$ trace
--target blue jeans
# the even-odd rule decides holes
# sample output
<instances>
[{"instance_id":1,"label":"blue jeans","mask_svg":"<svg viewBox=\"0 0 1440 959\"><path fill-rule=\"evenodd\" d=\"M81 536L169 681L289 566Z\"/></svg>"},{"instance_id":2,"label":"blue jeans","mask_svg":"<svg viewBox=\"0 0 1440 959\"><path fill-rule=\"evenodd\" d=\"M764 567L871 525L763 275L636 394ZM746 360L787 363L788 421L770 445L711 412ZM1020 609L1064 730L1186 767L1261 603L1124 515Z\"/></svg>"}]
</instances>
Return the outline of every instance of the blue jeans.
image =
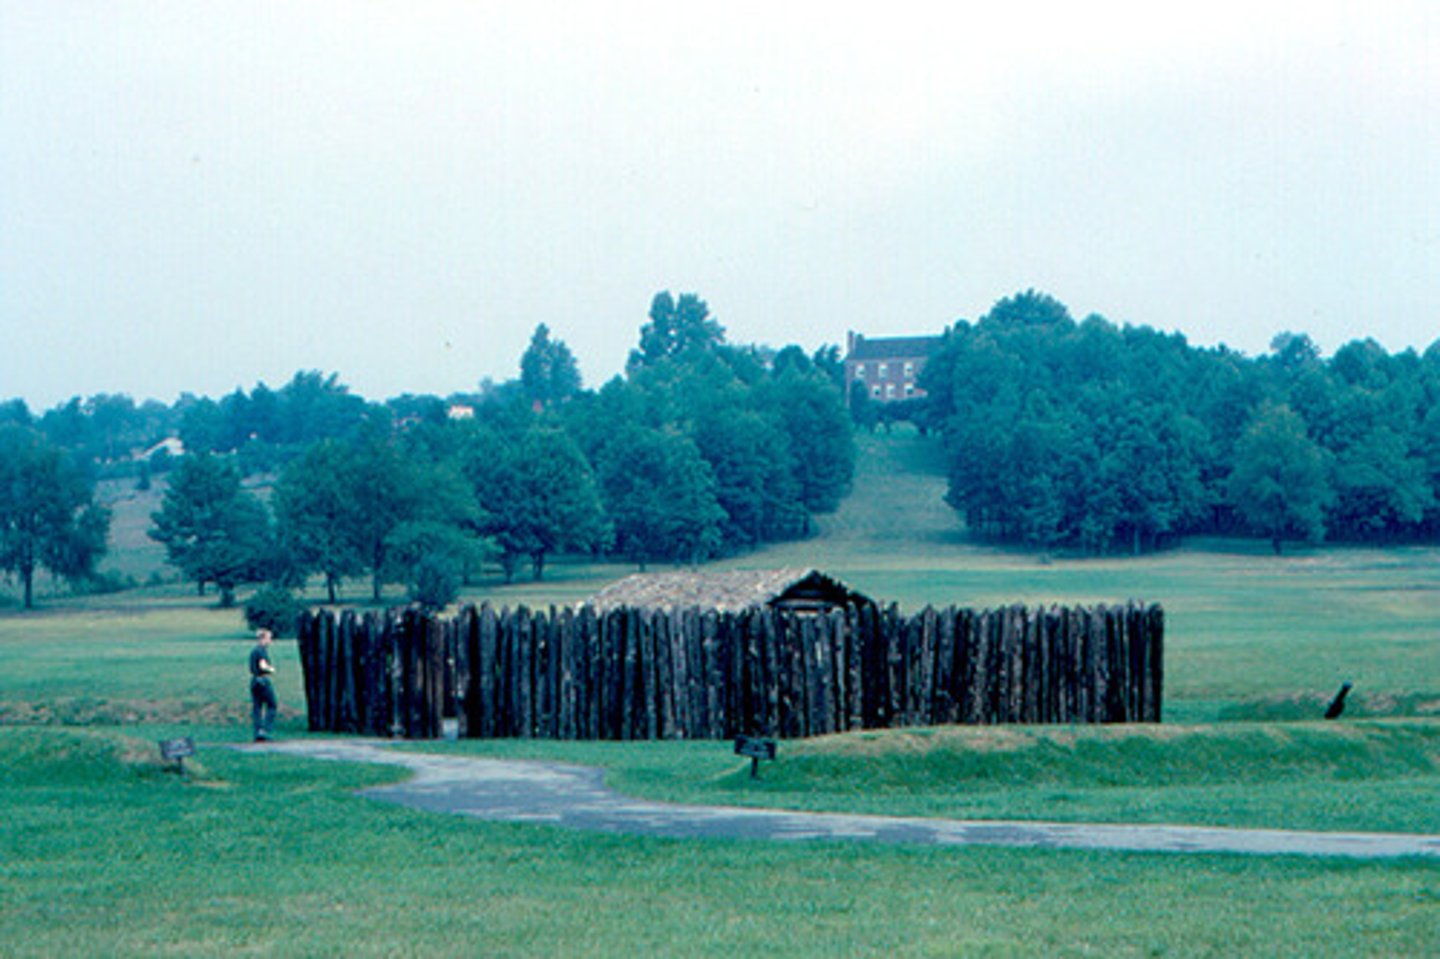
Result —
<instances>
[{"instance_id":1,"label":"blue jeans","mask_svg":"<svg viewBox=\"0 0 1440 959\"><path fill-rule=\"evenodd\" d=\"M268 739L273 729L275 716L278 704L272 683L268 678L256 677L252 679L250 688L252 700L252 720L255 740Z\"/></svg>"}]
</instances>

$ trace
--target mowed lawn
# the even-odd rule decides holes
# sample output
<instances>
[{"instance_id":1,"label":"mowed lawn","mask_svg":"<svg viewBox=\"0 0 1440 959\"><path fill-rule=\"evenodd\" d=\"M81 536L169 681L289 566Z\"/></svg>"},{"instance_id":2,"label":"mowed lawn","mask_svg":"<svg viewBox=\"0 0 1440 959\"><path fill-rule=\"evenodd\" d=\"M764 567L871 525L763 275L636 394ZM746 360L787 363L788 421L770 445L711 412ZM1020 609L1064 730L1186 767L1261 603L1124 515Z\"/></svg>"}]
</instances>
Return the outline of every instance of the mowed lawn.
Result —
<instances>
[{"instance_id":1,"label":"mowed lawn","mask_svg":"<svg viewBox=\"0 0 1440 959\"><path fill-rule=\"evenodd\" d=\"M1440 863L1027 851L898 849L849 844L790 846L625 839L564 833L541 826L488 825L382 807L349 794L394 772L231 752L220 745L246 738L245 657L251 642L241 616L180 584L74 599L46 591L35 613L0 605L0 804L0 954L7 955L1230 955L1440 955ZM1207 823L1349 830L1440 831L1440 549L1304 549L1273 557L1262 543L1202 542L1153 557L1048 558L969 544L947 506L933 446L912 434L866 437L856 492L813 539L730 560L724 567L819 566L875 597L907 607L1156 600L1167 609L1166 723L1160 728L957 729L858 734L785 745L755 784L724 743L566 744L530 742L431 744L420 748L598 763L623 790L683 800L969 817ZM559 562L542 583L485 581L468 589L466 600L539 606L577 601L630 568ZM156 569L154 546L140 542L153 497L118 501L114 568L145 582ZM294 643L277 644L283 735L305 736ZM183 733L200 737L203 751L189 781L159 767L154 739ZM1338 724L1316 719L1342 680L1356 683L1350 709ZM350 583L345 599L364 601L365 584Z\"/></svg>"},{"instance_id":2,"label":"mowed lawn","mask_svg":"<svg viewBox=\"0 0 1440 959\"><path fill-rule=\"evenodd\" d=\"M394 956L1188 956L1192 955L1421 956L1440 949L1440 871L1432 861L1361 862L1293 857L1177 856L1043 850L903 848L846 843L786 844L674 841L581 834L540 826L479 823L366 802L349 791L386 780L391 771L207 749L188 783L145 759L148 743L75 729L0 729L10 763L0 794L8 813L0 834L0 946L6 956L117 955Z\"/></svg>"}]
</instances>

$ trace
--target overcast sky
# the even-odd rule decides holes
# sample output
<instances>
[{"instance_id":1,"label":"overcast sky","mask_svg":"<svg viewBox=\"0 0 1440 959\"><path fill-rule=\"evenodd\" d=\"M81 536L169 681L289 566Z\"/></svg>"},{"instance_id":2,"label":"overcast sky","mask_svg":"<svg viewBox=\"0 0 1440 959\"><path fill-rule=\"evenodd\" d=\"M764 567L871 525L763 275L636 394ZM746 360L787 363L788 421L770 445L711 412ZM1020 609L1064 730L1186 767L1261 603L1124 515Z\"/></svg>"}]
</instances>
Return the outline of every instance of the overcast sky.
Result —
<instances>
[{"instance_id":1,"label":"overcast sky","mask_svg":"<svg viewBox=\"0 0 1440 959\"><path fill-rule=\"evenodd\" d=\"M700 293L735 343L843 344L848 328L872 335L932 334L1030 286L1056 296L1077 315L1183 332L1192 343L1263 353L1279 330L1308 331L1325 352L1370 335L1392 351L1430 345L1440 329L1440 4L1241 3L1035 4L845 3L307 3L0 0L0 398L23 396L37 412L75 395L124 391L138 400L283 385L300 368L333 372L366 398L473 390L483 377L510 378L538 322L571 346L591 387L619 373L657 290Z\"/></svg>"}]
</instances>

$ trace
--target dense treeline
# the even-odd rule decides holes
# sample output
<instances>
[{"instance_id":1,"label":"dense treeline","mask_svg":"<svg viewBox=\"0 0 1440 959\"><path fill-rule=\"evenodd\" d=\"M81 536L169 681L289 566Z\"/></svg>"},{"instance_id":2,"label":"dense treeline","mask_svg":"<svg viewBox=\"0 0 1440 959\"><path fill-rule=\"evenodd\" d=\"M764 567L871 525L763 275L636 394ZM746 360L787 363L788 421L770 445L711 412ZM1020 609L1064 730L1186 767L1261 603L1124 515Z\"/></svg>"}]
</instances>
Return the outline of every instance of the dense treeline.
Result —
<instances>
[{"instance_id":1,"label":"dense treeline","mask_svg":"<svg viewBox=\"0 0 1440 959\"><path fill-rule=\"evenodd\" d=\"M923 373L928 424L942 431L950 463L949 499L975 533L1044 549L1071 548L1092 552L1153 549L1186 534L1251 533L1269 538L1278 552L1285 538L1394 541L1436 536L1440 523L1440 340L1424 353L1389 354L1371 339L1347 344L1326 361L1308 336L1277 335L1269 355L1253 359L1225 348L1195 349L1183 337L1145 327L1117 326L1095 315L1076 323L1062 303L1030 290L1001 301L980 321L956 323Z\"/></svg>"},{"instance_id":2,"label":"dense treeline","mask_svg":"<svg viewBox=\"0 0 1440 959\"><path fill-rule=\"evenodd\" d=\"M0 422L32 428L54 446L65 449L97 477L127 476L142 472L142 462L158 472L169 468L167 449L143 460L136 456L167 439L176 439L191 453L240 453L246 474L281 466L320 439L352 435L366 422L390 422L415 408L413 398L405 397L382 404L370 403L348 391L335 374L326 376L316 371L300 371L280 390L259 382L249 393L238 389L218 400L186 393L169 405L151 399L139 404L125 394L98 394L84 399L77 397L35 416L20 399L0 404ZM442 414L445 407L434 398Z\"/></svg>"},{"instance_id":3,"label":"dense treeline","mask_svg":"<svg viewBox=\"0 0 1440 959\"><path fill-rule=\"evenodd\" d=\"M375 598L384 582L405 581L413 599L434 606L454 597L462 581L485 560L497 561L508 581L526 563L535 579L557 553L609 554L637 561L697 561L808 533L812 514L833 510L848 490L854 465L853 438L832 373L792 346L775 354L725 344L724 332L698 296L658 294L626 372L595 392L582 390L573 355L541 325L520 362L520 379L488 389L460 416L413 414L387 433L363 426L354 437L326 440L292 462L279 478L274 501L282 582L323 574L333 599L342 580L368 570Z\"/></svg>"},{"instance_id":4,"label":"dense treeline","mask_svg":"<svg viewBox=\"0 0 1440 959\"><path fill-rule=\"evenodd\" d=\"M542 325L537 328L514 380L449 398L406 396L375 405L351 394L335 377L304 371L278 391L261 385L214 401L185 396L172 407L109 396L74 401L35 419L19 401L0 406L0 421L64 457L87 482L84 501L93 500L94 476L138 474L143 485L158 467L171 473L149 535L165 546L169 561L202 590L213 583L227 605L241 583L266 582L289 588L320 576L334 602L344 581L366 575L377 600L385 583L400 582L422 604L443 605L485 562L495 562L510 580L524 563L538 579L548 558L560 552L623 556L642 565L652 561L694 562L809 533L812 515L835 509L849 487L854 465L853 439L839 389L839 352L733 346L698 295L657 294L625 372L595 392L583 390L574 355ZM184 456L137 456L165 436L179 438ZM94 565L56 560L51 570L65 575Z\"/></svg>"},{"instance_id":5,"label":"dense treeline","mask_svg":"<svg viewBox=\"0 0 1440 959\"><path fill-rule=\"evenodd\" d=\"M928 398L882 411L840 401L843 372L839 350L734 346L698 295L656 294L624 373L596 390L583 390L575 357L539 325L513 379L447 397L405 395L376 404L354 395L333 375L302 371L279 390L261 385L214 400L185 395L171 405L106 394L71 401L36 416L19 400L0 403L0 567L24 585L27 606L36 570L93 584L109 520L94 498L96 478L128 477L147 487L152 473L171 472L151 533L187 578L230 601L238 584L266 581L289 587L321 576L333 602L345 581L365 576L376 599L385 583L401 582L421 603L443 604L487 562L512 579L525 565L537 579L557 552L618 556L637 562L692 562L810 533L812 516L833 510L848 491L854 468L852 425L906 417L942 435L950 462L948 498L975 534L1044 549L1144 552L1196 533L1263 535L1279 550L1286 539L1397 542L1440 536L1440 344L1391 356L1371 339L1346 344L1327 360L1306 335L1280 334L1264 357L1191 347L1183 336L1089 317L1078 322L1052 297L1030 291L999 301L984 319L954 324L922 375ZM185 453L170 457L164 439Z\"/></svg>"}]
</instances>

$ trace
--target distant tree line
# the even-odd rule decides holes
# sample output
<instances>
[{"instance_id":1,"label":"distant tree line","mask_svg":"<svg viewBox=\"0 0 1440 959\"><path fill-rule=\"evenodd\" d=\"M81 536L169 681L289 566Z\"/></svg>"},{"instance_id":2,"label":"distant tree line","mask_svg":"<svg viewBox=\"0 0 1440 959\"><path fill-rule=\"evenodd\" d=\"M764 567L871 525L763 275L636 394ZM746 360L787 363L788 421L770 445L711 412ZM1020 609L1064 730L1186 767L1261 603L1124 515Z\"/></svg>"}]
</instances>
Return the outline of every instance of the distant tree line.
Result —
<instances>
[{"instance_id":1,"label":"distant tree line","mask_svg":"<svg viewBox=\"0 0 1440 959\"><path fill-rule=\"evenodd\" d=\"M1392 542L1435 538L1440 532L1440 340L1423 353L1389 354L1372 339L1348 343L1327 361L1307 335L1286 333L1275 337L1270 354L1253 359L1225 348L1192 348L1182 335L1112 323L1094 314L1077 323L1059 301L1032 290L1001 300L979 322L956 322L921 376L928 403L920 416L943 435L949 463L948 499L976 534L1044 549L1067 548L1093 553L1151 550L1190 534L1250 534L1266 537L1278 553L1286 539Z\"/></svg>"},{"instance_id":2,"label":"distant tree line","mask_svg":"<svg viewBox=\"0 0 1440 959\"><path fill-rule=\"evenodd\" d=\"M1091 317L1076 322L1061 302L1032 290L1001 300L979 322L956 322L921 376L927 398L894 409L842 404L843 367L838 347L773 349L727 344L723 328L696 294L656 294L624 373L596 390L584 390L574 355L544 324L537 326L514 379L447 397L405 395L376 404L354 395L333 375L302 371L280 389L237 390L217 401L185 394L171 406L107 393L67 402L36 417L19 399L0 403L0 569L21 583L28 606L36 571L94 584L110 520L95 498L95 480L170 474L150 532L184 576L231 602L240 583L269 582L288 589L319 576L333 602L346 581L364 577L377 600L385 583L403 583L413 599L434 605L445 602L487 563L514 579L525 566L536 579L559 552L624 558L639 564L695 562L809 534L814 516L834 509L849 490L856 460L852 429L905 418L943 437L949 465L948 499L976 535L1045 550L1141 553L1193 534L1262 535L1279 551L1286 539L1409 542L1440 536L1440 346L1390 355L1371 339L1346 344L1327 360L1305 334L1280 334L1264 357L1190 346L1183 336ZM135 456L169 436L182 440L185 456Z\"/></svg>"},{"instance_id":3,"label":"distant tree line","mask_svg":"<svg viewBox=\"0 0 1440 959\"><path fill-rule=\"evenodd\" d=\"M98 394L84 399L76 397L36 416L19 399L0 404L0 422L31 428L52 444L64 449L98 478L140 475L143 462L160 473L169 467L166 450L143 461L136 456L168 438L177 438L188 452L242 453L246 472L262 471L283 464L320 439L353 434L363 422L392 420L397 414L389 405L367 403L338 382L338 376L303 370L279 390L260 383L247 393L240 388L218 400L186 393L169 405L150 399L138 405L125 394Z\"/></svg>"},{"instance_id":4,"label":"distant tree line","mask_svg":"<svg viewBox=\"0 0 1440 959\"><path fill-rule=\"evenodd\" d=\"M812 515L835 509L849 488L854 467L854 441L837 382L838 352L732 346L698 295L656 295L625 373L594 392L583 390L574 355L541 324L520 361L520 378L459 398L402 397L378 408L349 395L334 379L305 373L279 392L263 389L190 405L180 422L188 453L174 468L151 532L176 567L202 591L212 583L228 605L240 583L266 581L293 588L318 575L333 602L345 581L365 575L376 600L386 582L404 582L412 598L427 605L444 605L485 562L496 563L509 581L524 567L541 579L548 558L561 553L621 556L635 562L694 562L809 533ZM268 503L244 481L259 466L276 467Z\"/></svg>"}]
</instances>

